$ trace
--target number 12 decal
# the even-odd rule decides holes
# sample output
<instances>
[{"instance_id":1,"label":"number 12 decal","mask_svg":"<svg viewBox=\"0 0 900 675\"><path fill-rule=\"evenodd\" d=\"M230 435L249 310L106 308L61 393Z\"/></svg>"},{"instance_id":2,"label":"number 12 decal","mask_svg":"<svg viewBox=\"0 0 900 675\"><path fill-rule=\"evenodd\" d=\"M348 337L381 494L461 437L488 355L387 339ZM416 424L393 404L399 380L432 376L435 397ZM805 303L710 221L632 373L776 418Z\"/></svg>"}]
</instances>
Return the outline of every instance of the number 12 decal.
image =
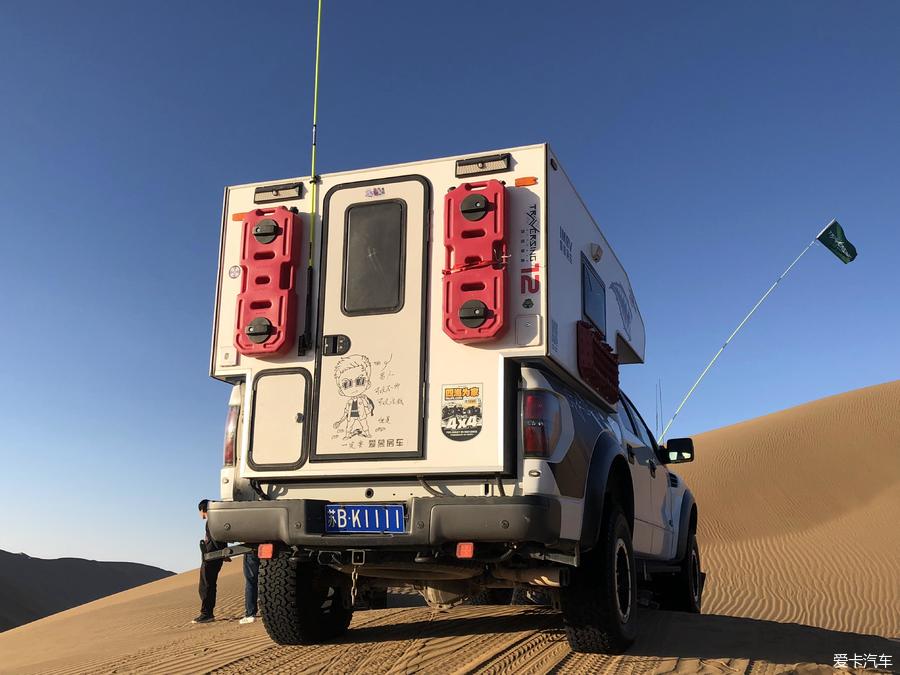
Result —
<instances>
[{"instance_id":1,"label":"number 12 decal","mask_svg":"<svg viewBox=\"0 0 900 675\"><path fill-rule=\"evenodd\" d=\"M539 292L540 285L539 274L539 264L536 264L532 267L522 269L521 280L521 294L535 294Z\"/></svg>"}]
</instances>

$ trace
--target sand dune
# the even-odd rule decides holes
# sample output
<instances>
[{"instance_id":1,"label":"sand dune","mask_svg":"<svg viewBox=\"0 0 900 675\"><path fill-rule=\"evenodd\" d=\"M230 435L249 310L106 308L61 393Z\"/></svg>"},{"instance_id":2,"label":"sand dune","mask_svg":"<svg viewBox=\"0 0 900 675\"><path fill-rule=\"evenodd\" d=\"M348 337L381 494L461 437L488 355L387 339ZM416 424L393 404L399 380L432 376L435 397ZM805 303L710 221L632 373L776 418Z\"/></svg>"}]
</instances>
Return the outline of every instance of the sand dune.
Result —
<instances>
[{"instance_id":1,"label":"sand dune","mask_svg":"<svg viewBox=\"0 0 900 675\"><path fill-rule=\"evenodd\" d=\"M900 537L896 519L900 509L900 381L833 397L696 437L697 461L680 472L691 483L700 505L700 536L708 579L703 616L646 610L640 616L641 636L625 656L576 655L569 651L554 611L537 607L458 607L445 612L410 606L357 612L349 632L341 641L317 647L279 647L270 641L261 625L238 626L242 605L240 565L232 563L223 572L217 623L195 626L188 624L197 611L196 572L186 573L74 608L0 635L0 672L18 673L339 672L378 673L439 672L461 673L706 672L830 672L834 653L891 655L898 662L900 626ZM391 605L409 604L410 596L394 596Z\"/></svg>"},{"instance_id":2,"label":"sand dune","mask_svg":"<svg viewBox=\"0 0 900 675\"><path fill-rule=\"evenodd\" d=\"M16 554L0 550L0 632L93 600L172 575L169 571L143 564L124 562L106 562L72 558L48 559L35 558L21 553Z\"/></svg>"},{"instance_id":3,"label":"sand dune","mask_svg":"<svg viewBox=\"0 0 900 675\"><path fill-rule=\"evenodd\" d=\"M900 390L899 381L834 396L698 436L696 461L678 470L694 491L700 510L698 537L705 554L704 565L709 572L705 610L713 613L803 623L832 629L900 636Z\"/></svg>"}]
</instances>

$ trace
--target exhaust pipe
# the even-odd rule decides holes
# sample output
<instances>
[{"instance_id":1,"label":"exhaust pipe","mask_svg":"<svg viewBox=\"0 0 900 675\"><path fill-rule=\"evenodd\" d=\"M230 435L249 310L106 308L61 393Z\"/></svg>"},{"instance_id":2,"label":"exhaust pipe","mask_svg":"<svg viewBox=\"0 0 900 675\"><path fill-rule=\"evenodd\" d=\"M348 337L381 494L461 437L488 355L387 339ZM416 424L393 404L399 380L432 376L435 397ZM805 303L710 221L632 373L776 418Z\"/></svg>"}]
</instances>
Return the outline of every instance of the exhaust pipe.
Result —
<instances>
[{"instance_id":1,"label":"exhaust pipe","mask_svg":"<svg viewBox=\"0 0 900 675\"><path fill-rule=\"evenodd\" d=\"M559 567L544 567L542 568L528 568L524 569L506 568L495 568L490 573L496 578L536 586L558 588L569 584L569 569Z\"/></svg>"}]
</instances>

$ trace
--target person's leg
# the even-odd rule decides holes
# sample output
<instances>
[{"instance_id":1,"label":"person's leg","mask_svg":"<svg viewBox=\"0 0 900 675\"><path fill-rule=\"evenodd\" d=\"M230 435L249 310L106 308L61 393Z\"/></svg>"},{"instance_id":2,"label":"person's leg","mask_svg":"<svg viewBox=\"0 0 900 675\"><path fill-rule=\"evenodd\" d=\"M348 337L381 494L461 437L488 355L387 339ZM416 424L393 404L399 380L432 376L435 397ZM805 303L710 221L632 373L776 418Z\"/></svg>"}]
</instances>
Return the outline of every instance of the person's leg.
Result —
<instances>
[{"instance_id":1,"label":"person's leg","mask_svg":"<svg viewBox=\"0 0 900 675\"><path fill-rule=\"evenodd\" d=\"M207 569L208 563L202 561L199 572L199 594L201 601L201 617L210 614L208 610L209 602L209 588L207 574Z\"/></svg>"},{"instance_id":2,"label":"person's leg","mask_svg":"<svg viewBox=\"0 0 900 675\"><path fill-rule=\"evenodd\" d=\"M258 608L258 582L259 560L255 552L244 554L243 568L245 579L245 617L252 617L256 615Z\"/></svg>"},{"instance_id":3,"label":"person's leg","mask_svg":"<svg viewBox=\"0 0 900 675\"><path fill-rule=\"evenodd\" d=\"M201 593L202 605L201 614L209 616L213 616L216 602L217 590L217 578L223 564L220 560L211 562L204 562L201 568L201 587L205 588L205 593Z\"/></svg>"}]
</instances>

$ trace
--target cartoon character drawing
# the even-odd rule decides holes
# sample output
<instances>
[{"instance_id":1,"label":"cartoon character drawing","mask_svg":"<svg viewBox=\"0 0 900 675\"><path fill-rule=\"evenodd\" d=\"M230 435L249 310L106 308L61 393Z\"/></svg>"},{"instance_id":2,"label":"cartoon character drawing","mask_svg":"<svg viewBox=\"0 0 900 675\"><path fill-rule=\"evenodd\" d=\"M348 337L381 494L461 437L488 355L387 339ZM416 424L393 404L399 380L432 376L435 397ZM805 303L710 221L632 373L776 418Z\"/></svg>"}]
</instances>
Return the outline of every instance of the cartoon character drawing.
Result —
<instances>
[{"instance_id":1,"label":"cartoon character drawing","mask_svg":"<svg viewBox=\"0 0 900 675\"><path fill-rule=\"evenodd\" d=\"M335 368L335 378L340 394L348 399L346 403L342 417L334 423L333 428L337 429L344 425L344 439L348 439L356 435L370 437L368 418L374 413L374 403L364 392L371 387L371 364L368 358L362 355L349 355L338 362Z\"/></svg>"}]
</instances>

